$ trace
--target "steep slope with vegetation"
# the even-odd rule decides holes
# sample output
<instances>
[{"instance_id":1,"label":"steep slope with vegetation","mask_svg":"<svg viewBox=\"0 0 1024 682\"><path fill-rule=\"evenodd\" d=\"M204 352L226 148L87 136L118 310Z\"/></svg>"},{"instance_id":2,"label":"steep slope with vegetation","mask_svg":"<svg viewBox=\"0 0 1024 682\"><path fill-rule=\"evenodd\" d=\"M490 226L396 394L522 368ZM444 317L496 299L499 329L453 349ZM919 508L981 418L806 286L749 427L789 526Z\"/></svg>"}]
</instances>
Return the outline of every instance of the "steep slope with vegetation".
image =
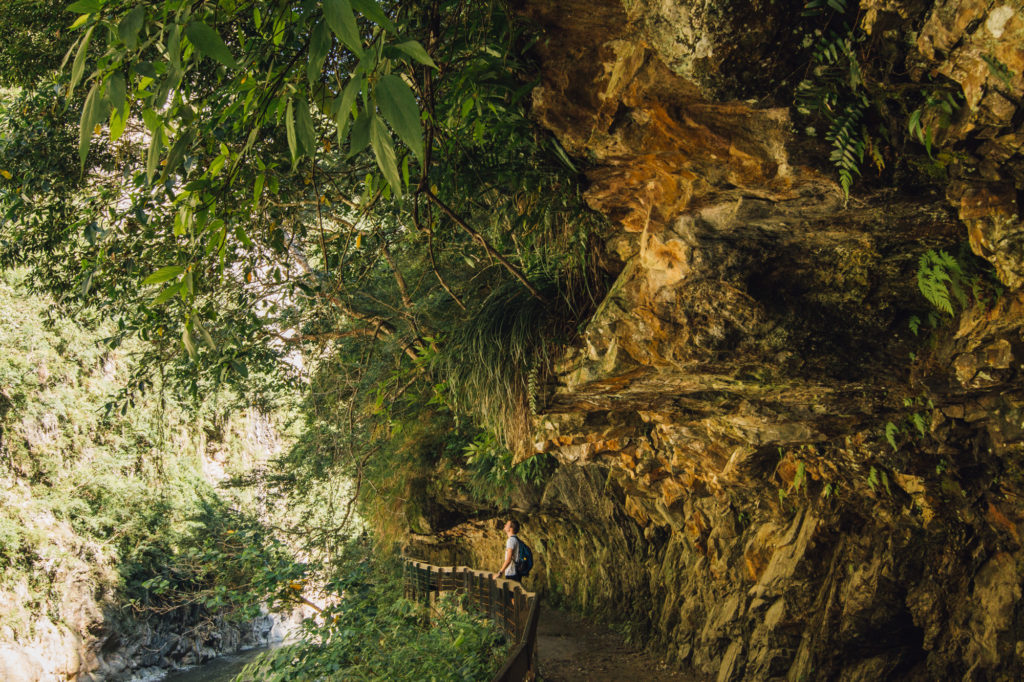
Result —
<instances>
[{"instance_id":1,"label":"steep slope with vegetation","mask_svg":"<svg viewBox=\"0 0 1024 682\"><path fill-rule=\"evenodd\" d=\"M242 557L238 537L263 544L266 531L257 518L261 506L251 493L233 494L215 488L224 477L248 472L278 454L280 425L254 410L236 407L228 392L211 397L200 407L181 405L159 385L139 403L114 411L112 402L137 360L131 344L112 351L99 342L112 331L103 321L84 327L60 315L52 299L25 291L22 273L8 272L0 283L0 389L3 401L0 422L0 453L3 469L0 511L0 601L0 669L8 680L34 679L50 672L69 676L96 669L110 675L136 667L194 662L265 636L271 626L252 622L260 613L260 597L247 586L265 571L257 562L275 558L273 545L252 559ZM277 562L286 561L278 549Z\"/></svg>"},{"instance_id":2,"label":"steep slope with vegetation","mask_svg":"<svg viewBox=\"0 0 1024 682\"><path fill-rule=\"evenodd\" d=\"M28 269L33 286L113 325L110 344L138 343L142 357L116 407L147 399L156 384L193 397L229 386L261 405L295 379L298 353L309 375L303 435L266 473L270 494L296 506L303 553L333 562L357 510L386 538L416 538L429 551L490 567L501 544L492 519L511 510L524 514L541 561L534 584L584 609L623 620L672 658L720 678L1013 678L1021 673L1021 404L1021 97L1024 92L1021 3L977 0L697 2L377 2L370 0L279 2L81 0L72 5L63 71L12 69L5 82L21 87L0 118L0 204L5 212L0 261ZM51 49L41 31L47 3L36 13L11 5L19 27L3 58Z\"/></svg>"}]
</instances>

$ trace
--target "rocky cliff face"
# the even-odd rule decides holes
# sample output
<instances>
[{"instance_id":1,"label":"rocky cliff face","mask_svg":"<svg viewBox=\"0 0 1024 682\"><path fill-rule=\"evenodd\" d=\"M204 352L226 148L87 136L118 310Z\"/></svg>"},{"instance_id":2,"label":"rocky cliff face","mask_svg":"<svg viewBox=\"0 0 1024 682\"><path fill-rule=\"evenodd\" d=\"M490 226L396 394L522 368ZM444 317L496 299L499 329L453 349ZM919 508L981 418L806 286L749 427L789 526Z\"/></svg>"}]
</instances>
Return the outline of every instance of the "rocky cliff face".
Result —
<instances>
[{"instance_id":1,"label":"rocky cliff face","mask_svg":"<svg viewBox=\"0 0 1024 682\"><path fill-rule=\"evenodd\" d=\"M797 134L778 94L809 58L797 22L803 2L701 3L684 0L529 1L522 11L545 31L538 50L544 80L534 93L534 114L572 154L589 160L589 202L616 226L606 243L618 280L584 332L582 345L561 359L557 384L536 424L536 449L555 455L561 465L541 494L521 502L528 512L523 536L533 541L541 565L533 584L614 619L634 621L670 659L720 679L1019 679L1024 673L1021 533L1024 528L1024 231L1017 206L1024 188L1024 11L1020 3L979 0L863 0L857 18L868 41L899 43L907 76L902 88L941 78L964 102L933 142L945 155L943 174L932 182L862 189L846 200L818 142ZM917 290L918 257L963 242L993 267L1002 291L971 299L931 332L912 333L907 323L930 309ZM489 567L500 553L500 536L487 524L467 524L450 531L468 560Z\"/></svg>"}]
</instances>

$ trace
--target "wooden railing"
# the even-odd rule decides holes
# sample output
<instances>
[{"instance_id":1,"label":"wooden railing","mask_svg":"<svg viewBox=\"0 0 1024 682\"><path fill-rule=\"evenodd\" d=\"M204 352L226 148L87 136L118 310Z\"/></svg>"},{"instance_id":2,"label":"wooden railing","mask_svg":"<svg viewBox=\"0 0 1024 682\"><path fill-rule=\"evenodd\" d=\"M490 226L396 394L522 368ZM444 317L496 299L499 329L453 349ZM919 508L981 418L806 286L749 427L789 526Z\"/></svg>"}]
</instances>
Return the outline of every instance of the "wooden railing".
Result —
<instances>
[{"instance_id":1,"label":"wooden railing","mask_svg":"<svg viewBox=\"0 0 1024 682\"><path fill-rule=\"evenodd\" d=\"M536 637L539 612L539 601L536 593L528 592L517 582L494 578L492 574L461 566L442 567L407 559L403 568L406 597L429 603L434 595L449 591L463 595L465 606L478 612L494 621L514 643L512 651L501 669L492 682L518 682L537 679L536 653Z\"/></svg>"}]
</instances>

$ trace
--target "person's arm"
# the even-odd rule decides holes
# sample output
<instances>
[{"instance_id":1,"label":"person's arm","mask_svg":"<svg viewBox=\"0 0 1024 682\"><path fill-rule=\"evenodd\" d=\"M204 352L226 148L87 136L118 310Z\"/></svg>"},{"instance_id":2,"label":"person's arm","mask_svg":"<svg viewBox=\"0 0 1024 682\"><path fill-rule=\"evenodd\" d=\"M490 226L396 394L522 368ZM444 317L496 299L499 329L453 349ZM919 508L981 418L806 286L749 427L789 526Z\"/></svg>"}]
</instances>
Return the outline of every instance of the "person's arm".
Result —
<instances>
[{"instance_id":1,"label":"person's arm","mask_svg":"<svg viewBox=\"0 0 1024 682\"><path fill-rule=\"evenodd\" d=\"M507 567L511 564L513 556L513 549L510 547L506 548L506 553L504 562L495 577L504 577Z\"/></svg>"}]
</instances>

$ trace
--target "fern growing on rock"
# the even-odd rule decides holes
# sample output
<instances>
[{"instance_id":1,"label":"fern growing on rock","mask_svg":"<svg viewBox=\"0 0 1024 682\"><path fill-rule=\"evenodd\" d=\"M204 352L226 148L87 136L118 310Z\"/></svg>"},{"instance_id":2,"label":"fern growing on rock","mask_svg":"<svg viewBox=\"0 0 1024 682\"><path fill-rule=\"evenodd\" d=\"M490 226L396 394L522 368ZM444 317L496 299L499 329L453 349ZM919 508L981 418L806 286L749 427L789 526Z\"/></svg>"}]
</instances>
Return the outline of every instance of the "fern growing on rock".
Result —
<instances>
[{"instance_id":1,"label":"fern growing on rock","mask_svg":"<svg viewBox=\"0 0 1024 682\"><path fill-rule=\"evenodd\" d=\"M865 90L860 60L855 47L863 36L846 23L838 30L815 30L811 35L817 36L813 43L807 77L798 84L795 96L797 109L801 114L821 116L828 125L824 137L831 145L830 161L838 172L843 195L848 197L855 177L859 175L866 151L871 145L864 119L871 102ZM808 0L802 15L809 17L819 17L831 15L828 19L845 16L849 8L845 0Z\"/></svg>"},{"instance_id":2,"label":"fern growing on rock","mask_svg":"<svg viewBox=\"0 0 1024 682\"><path fill-rule=\"evenodd\" d=\"M863 119L868 105L868 98L862 94L858 101L854 102L841 111L839 116L834 119L830 128L825 137L832 145L830 160L838 171L843 194L848 197L855 177L860 174L860 168L864 160L865 149L868 143L868 138Z\"/></svg>"},{"instance_id":3,"label":"fern growing on rock","mask_svg":"<svg viewBox=\"0 0 1024 682\"><path fill-rule=\"evenodd\" d=\"M1002 288L990 264L972 254L964 244L956 256L942 250L928 250L919 256L916 277L919 290L933 308L925 320L929 327L938 327L941 314L954 317L958 310L964 310L974 302L986 302L1001 295ZM909 327L914 334L918 334L922 321L918 316L912 316L909 321Z\"/></svg>"},{"instance_id":4,"label":"fern growing on rock","mask_svg":"<svg viewBox=\"0 0 1024 682\"><path fill-rule=\"evenodd\" d=\"M953 298L964 308L968 302L964 288L968 283L963 271L957 260L944 251L928 250L920 256L917 277L918 286L922 294L934 307L950 316L954 315Z\"/></svg>"},{"instance_id":5,"label":"fern growing on rock","mask_svg":"<svg viewBox=\"0 0 1024 682\"><path fill-rule=\"evenodd\" d=\"M859 4L843 0L807 0L804 4L803 45L808 51L806 72L794 90L794 104L797 112L806 117L806 132L810 135L821 135L830 145L829 161L835 169L843 195L846 199L867 161L881 172L890 165L894 174L902 168L923 167L929 175L942 176L951 158L949 151L933 156L934 148L944 140L945 133L962 107L963 97L958 87L944 79L929 77L921 81L897 83L906 56L898 50L880 50L875 36L868 36L859 15ZM918 144L922 145L929 159L913 159Z\"/></svg>"},{"instance_id":6,"label":"fern growing on rock","mask_svg":"<svg viewBox=\"0 0 1024 682\"><path fill-rule=\"evenodd\" d=\"M907 128L911 138L923 145L929 158L933 159L932 146L942 136L963 104L963 94L939 87L935 89L927 92L921 105L910 113L907 124Z\"/></svg>"}]
</instances>

